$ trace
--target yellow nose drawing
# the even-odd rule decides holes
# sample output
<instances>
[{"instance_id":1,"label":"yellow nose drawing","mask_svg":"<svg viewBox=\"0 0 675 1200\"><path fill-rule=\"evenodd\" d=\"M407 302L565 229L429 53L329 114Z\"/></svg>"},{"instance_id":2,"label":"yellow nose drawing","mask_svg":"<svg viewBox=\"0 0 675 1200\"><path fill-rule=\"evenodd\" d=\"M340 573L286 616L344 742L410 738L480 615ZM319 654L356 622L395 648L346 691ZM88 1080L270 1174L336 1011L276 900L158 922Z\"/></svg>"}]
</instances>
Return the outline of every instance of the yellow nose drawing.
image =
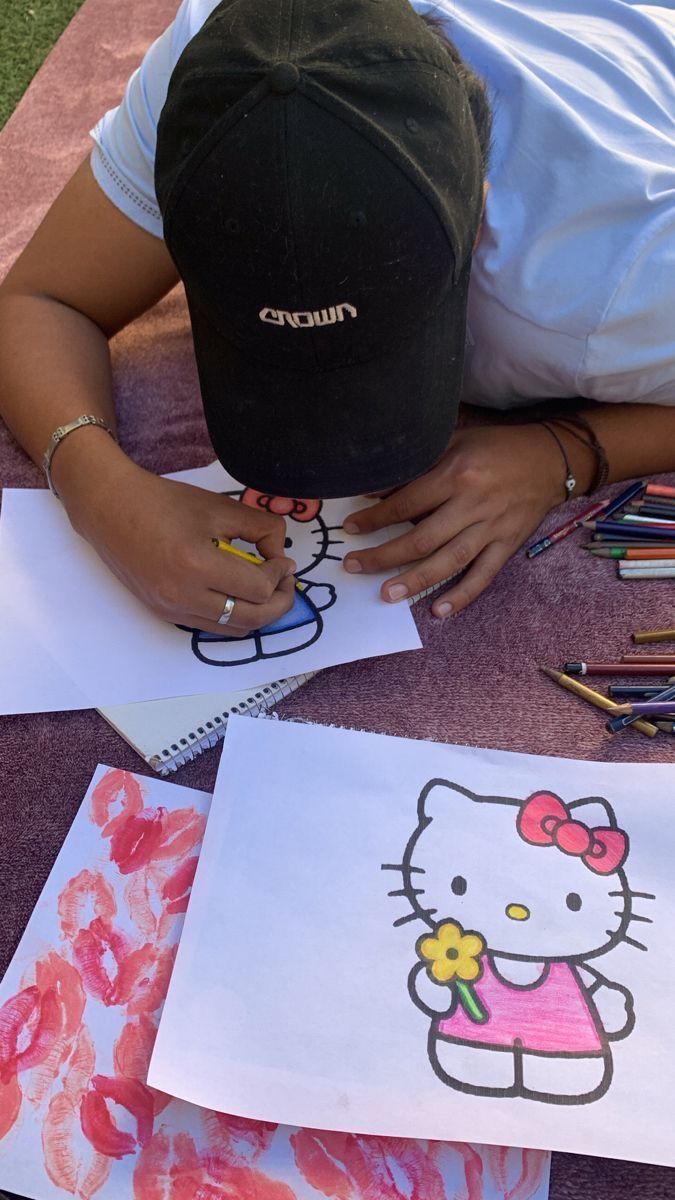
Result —
<instances>
[{"instance_id":1,"label":"yellow nose drawing","mask_svg":"<svg viewBox=\"0 0 675 1200\"><path fill-rule=\"evenodd\" d=\"M526 906L519 904L512 903L506 906L506 915L511 919L519 921L523 921L528 919L530 915L530 911Z\"/></svg>"}]
</instances>

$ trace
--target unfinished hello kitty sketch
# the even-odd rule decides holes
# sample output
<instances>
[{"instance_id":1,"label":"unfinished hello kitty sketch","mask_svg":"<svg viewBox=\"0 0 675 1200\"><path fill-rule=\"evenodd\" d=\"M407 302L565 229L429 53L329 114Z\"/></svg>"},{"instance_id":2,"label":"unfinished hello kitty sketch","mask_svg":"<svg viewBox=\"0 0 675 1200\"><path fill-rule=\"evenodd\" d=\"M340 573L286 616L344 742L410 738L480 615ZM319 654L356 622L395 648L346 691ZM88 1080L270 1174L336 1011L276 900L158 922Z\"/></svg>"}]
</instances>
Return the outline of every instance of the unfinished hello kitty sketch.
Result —
<instances>
[{"instance_id":1,"label":"unfinished hello kitty sketch","mask_svg":"<svg viewBox=\"0 0 675 1200\"><path fill-rule=\"evenodd\" d=\"M333 536L340 527L328 527L321 516L322 504L321 500L295 499L272 496L249 489L242 489L224 494L246 505L263 509L285 517L290 523L285 545L287 551L298 558L295 599L291 610L274 623L241 637L215 634L195 629L190 630L192 651L196 658L210 665L226 667L286 656L309 647L321 637L324 626L323 613L335 603L337 596L333 585L313 581L306 578L322 561L339 559L328 550L331 545L341 544L341 540Z\"/></svg>"},{"instance_id":2,"label":"unfinished hello kitty sketch","mask_svg":"<svg viewBox=\"0 0 675 1200\"><path fill-rule=\"evenodd\" d=\"M401 871L403 885L388 894L408 898L412 912L393 923L399 926L419 918L428 928L415 942L417 961L409 973L408 990L414 1005L430 1019L427 1047L429 1061L437 1077L451 1088L477 1096L518 1097L556 1104L577 1105L597 1101L609 1089L613 1074L612 1043L631 1034L635 1021L632 993L621 983L609 980L590 964L623 941L643 951L648 947L627 934L632 921L649 923L649 917L633 912L634 900L654 900L653 894L631 891L624 868L630 845L607 800L595 796L566 803L552 792L538 791L525 800L479 795L443 779L433 779L423 789L418 800L418 824L408 842L400 865L383 864L383 869Z\"/></svg>"}]
</instances>

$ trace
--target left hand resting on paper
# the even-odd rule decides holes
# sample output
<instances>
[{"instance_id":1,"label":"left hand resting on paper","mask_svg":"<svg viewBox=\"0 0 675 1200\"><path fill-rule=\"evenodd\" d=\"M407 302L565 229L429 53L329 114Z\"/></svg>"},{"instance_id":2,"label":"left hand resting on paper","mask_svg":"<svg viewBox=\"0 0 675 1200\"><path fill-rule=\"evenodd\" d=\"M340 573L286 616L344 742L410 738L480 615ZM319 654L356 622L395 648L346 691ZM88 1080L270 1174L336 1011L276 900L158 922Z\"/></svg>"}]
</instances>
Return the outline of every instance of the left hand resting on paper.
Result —
<instances>
[{"instance_id":1,"label":"left hand resting on paper","mask_svg":"<svg viewBox=\"0 0 675 1200\"><path fill-rule=\"evenodd\" d=\"M431 611L440 618L462 610L482 593L516 549L535 531L549 510L564 501L564 463L558 446L546 429L535 423L517 426L495 426L461 429L454 435L444 456L429 472L380 500L377 505L350 515L343 525L348 532L368 533L402 521L417 521L415 528L376 548L349 553L343 562L347 571L377 572L412 564L408 569L382 583L381 597L391 602L413 596L465 568L469 568L458 583L435 598ZM578 482L577 495L587 483L588 457L578 461L568 438L564 442Z\"/></svg>"}]
</instances>

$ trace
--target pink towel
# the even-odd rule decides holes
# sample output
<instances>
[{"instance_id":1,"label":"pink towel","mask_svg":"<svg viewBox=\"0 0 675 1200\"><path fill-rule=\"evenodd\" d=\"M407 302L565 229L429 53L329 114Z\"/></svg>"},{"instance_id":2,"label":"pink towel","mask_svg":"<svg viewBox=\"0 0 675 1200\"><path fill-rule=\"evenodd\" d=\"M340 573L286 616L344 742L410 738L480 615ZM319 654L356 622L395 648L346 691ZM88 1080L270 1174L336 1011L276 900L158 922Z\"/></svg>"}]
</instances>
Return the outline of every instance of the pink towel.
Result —
<instances>
[{"instance_id":1,"label":"pink towel","mask_svg":"<svg viewBox=\"0 0 675 1200\"><path fill-rule=\"evenodd\" d=\"M520 551L471 610L443 623L433 620L426 601L416 611L425 650L328 670L283 704L282 715L414 737L530 752L606 760L675 761L675 741L664 735L652 741L632 731L613 739L604 729L603 715L558 689L536 671L539 662L557 666L569 658L607 658L630 650L631 629L672 626L673 590L667 583L619 583L612 563L592 561L578 550L579 534L530 563ZM115 103L145 48L172 18L176 1L86 0L0 136L0 276L4 275L55 196L91 145L88 132L102 112ZM98 760L140 771L141 761L95 712L0 719L0 787L4 856L0 910L0 973L7 965ZM112 342L121 439L126 449L143 465L160 473L205 464L213 458L201 413L186 310L180 287ZM569 1156L555 1155L551 1192L553 1200L659 1200L675 1195L675 1171ZM0 483L9 486L37 486L44 481L4 428L0 428ZM180 783L204 789L213 785L219 755L214 751L181 771ZM548 519L548 528L560 523L559 511Z\"/></svg>"}]
</instances>

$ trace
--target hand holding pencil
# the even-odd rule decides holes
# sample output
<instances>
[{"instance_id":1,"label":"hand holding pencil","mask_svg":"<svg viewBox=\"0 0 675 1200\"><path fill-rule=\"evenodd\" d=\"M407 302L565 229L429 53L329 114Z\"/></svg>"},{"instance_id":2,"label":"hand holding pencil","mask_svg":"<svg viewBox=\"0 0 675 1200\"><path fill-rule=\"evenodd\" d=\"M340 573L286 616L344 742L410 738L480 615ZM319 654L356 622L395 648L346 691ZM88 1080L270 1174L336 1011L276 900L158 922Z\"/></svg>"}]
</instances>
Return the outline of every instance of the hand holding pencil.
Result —
<instances>
[{"instance_id":1,"label":"hand holding pencil","mask_svg":"<svg viewBox=\"0 0 675 1200\"><path fill-rule=\"evenodd\" d=\"M215 633L225 633L219 620L230 597L233 601L227 626L227 635L240 636L278 620L293 606L295 563L284 554L286 528L283 518L265 511L253 509L227 497L176 481L157 477L122 457L120 468L106 476L107 503L85 505L77 524L78 531L89 541L112 572L154 613L170 623ZM255 546L262 563L247 561L242 555L222 554L213 544L212 538L227 540L239 538Z\"/></svg>"}]
</instances>

